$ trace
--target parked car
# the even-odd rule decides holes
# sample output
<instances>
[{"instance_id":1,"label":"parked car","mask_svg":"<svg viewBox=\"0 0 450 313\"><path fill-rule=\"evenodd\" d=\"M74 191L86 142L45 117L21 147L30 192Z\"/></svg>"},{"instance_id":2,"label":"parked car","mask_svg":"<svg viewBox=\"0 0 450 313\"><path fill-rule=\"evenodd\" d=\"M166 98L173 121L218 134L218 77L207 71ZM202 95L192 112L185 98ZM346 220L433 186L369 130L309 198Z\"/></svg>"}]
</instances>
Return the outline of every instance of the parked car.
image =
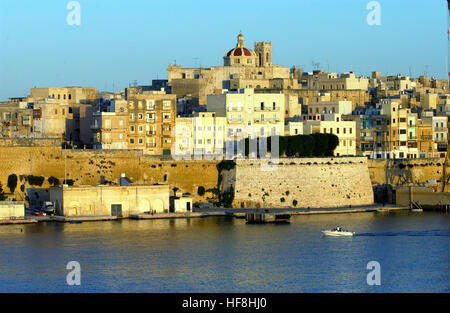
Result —
<instances>
[{"instance_id":1,"label":"parked car","mask_svg":"<svg viewBox=\"0 0 450 313\"><path fill-rule=\"evenodd\" d=\"M43 205L41 209L42 212L51 215L56 213L56 212L55 208L52 202L46 201Z\"/></svg>"}]
</instances>

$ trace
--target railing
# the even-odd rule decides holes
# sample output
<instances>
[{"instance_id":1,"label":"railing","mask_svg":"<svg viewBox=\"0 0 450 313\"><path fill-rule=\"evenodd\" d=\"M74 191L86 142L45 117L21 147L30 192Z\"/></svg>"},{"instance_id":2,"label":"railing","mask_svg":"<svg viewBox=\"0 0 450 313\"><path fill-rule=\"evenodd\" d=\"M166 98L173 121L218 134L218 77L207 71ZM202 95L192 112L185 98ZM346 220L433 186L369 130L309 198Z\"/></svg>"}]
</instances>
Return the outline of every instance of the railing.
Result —
<instances>
[{"instance_id":1,"label":"railing","mask_svg":"<svg viewBox=\"0 0 450 313\"><path fill-rule=\"evenodd\" d=\"M280 107L276 106L275 107L271 106L267 106L269 107L262 107L264 108L258 107L254 107L254 111L276 111L280 110Z\"/></svg>"},{"instance_id":2,"label":"railing","mask_svg":"<svg viewBox=\"0 0 450 313\"><path fill-rule=\"evenodd\" d=\"M156 131L146 131L146 134L150 136L152 135L156 135Z\"/></svg>"},{"instance_id":3,"label":"railing","mask_svg":"<svg viewBox=\"0 0 450 313\"><path fill-rule=\"evenodd\" d=\"M147 143L146 146L148 148L155 148L156 147L156 143Z\"/></svg>"},{"instance_id":4,"label":"railing","mask_svg":"<svg viewBox=\"0 0 450 313\"><path fill-rule=\"evenodd\" d=\"M409 135L408 140L417 140L417 136L410 136Z\"/></svg>"},{"instance_id":5,"label":"railing","mask_svg":"<svg viewBox=\"0 0 450 313\"><path fill-rule=\"evenodd\" d=\"M436 127L435 126L434 131L446 131L449 129L446 127Z\"/></svg>"},{"instance_id":6,"label":"railing","mask_svg":"<svg viewBox=\"0 0 450 313\"><path fill-rule=\"evenodd\" d=\"M232 112L233 111L242 111L242 107L236 107L232 106L234 107L230 107L229 106L228 111Z\"/></svg>"},{"instance_id":7,"label":"railing","mask_svg":"<svg viewBox=\"0 0 450 313\"><path fill-rule=\"evenodd\" d=\"M254 123L279 123L280 121L280 119L276 118L268 118L263 120L259 119L254 119Z\"/></svg>"},{"instance_id":8,"label":"railing","mask_svg":"<svg viewBox=\"0 0 450 313\"><path fill-rule=\"evenodd\" d=\"M244 121L241 119L228 119L228 123L241 123Z\"/></svg>"},{"instance_id":9,"label":"railing","mask_svg":"<svg viewBox=\"0 0 450 313\"><path fill-rule=\"evenodd\" d=\"M149 123L154 123L156 120L157 119L151 118L146 118L146 122Z\"/></svg>"}]
</instances>

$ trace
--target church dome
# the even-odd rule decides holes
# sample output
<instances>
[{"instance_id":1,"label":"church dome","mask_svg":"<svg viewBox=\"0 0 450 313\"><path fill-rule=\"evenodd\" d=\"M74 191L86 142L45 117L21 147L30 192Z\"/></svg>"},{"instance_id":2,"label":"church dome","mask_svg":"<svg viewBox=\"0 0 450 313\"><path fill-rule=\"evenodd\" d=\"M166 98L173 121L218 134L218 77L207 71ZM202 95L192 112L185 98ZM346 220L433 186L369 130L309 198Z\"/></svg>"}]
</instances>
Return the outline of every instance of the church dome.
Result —
<instances>
[{"instance_id":1,"label":"church dome","mask_svg":"<svg viewBox=\"0 0 450 313\"><path fill-rule=\"evenodd\" d=\"M256 54L251 50L250 49L243 47L245 48L235 48L228 51L226 55L227 57L232 56L253 56Z\"/></svg>"},{"instance_id":2,"label":"church dome","mask_svg":"<svg viewBox=\"0 0 450 313\"><path fill-rule=\"evenodd\" d=\"M250 57L256 56L255 52L245 47L244 38L244 36L240 33L237 38L237 42L236 47L230 50L226 53L226 57L234 56L235 57L247 56Z\"/></svg>"},{"instance_id":3,"label":"church dome","mask_svg":"<svg viewBox=\"0 0 450 313\"><path fill-rule=\"evenodd\" d=\"M236 47L230 50L225 54L224 59L224 66L255 66L257 63L257 56L255 52L245 47L244 36L240 33L237 38L237 42Z\"/></svg>"}]
</instances>

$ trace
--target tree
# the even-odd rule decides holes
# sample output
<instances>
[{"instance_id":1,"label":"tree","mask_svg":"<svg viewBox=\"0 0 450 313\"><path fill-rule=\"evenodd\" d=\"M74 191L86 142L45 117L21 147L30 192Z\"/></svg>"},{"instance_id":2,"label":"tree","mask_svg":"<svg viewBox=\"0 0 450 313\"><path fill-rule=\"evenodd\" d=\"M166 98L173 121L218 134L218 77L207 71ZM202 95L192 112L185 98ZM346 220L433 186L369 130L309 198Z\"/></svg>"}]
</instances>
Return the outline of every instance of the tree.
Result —
<instances>
[{"instance_id":1,"label":"tree","mask_svg":"<svg viewBox=\"0 0 450 313\"><path fill-rule=\"evenodd\" d=\"M0 183L0 201L4 201L6 198L3 191L1 181Z\"/></svg>"},{"instance_id":2,"label":"tree","mask_svg":"<svg viewBox=\"0 0 450 313\"><path fill-rule=\"evenodd\" d=\"M14 192L17 186L17 183L18 179L16 174L12 174L8 176L8 178L7 185L11 192L11 193L15 193Z\"/></svg>"},{"instance_id":3,"label":"tree","mask_svg":"<svg viewBox=\"0 0 450 313\"><path fill-rule=\"evenodd\" d=\"M205 188L203 186L199 186L201 187L198 187L198 194L199 196L203 196L205 193Z\"/></svg>"}]
</instances>

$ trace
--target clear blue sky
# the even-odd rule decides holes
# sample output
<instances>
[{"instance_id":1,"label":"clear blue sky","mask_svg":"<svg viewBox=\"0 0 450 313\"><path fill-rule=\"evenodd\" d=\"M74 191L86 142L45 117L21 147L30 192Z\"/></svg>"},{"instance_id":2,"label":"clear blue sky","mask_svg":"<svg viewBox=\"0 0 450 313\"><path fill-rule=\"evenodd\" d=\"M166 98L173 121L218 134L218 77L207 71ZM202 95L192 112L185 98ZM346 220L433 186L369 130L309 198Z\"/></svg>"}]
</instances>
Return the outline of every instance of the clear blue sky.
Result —
<instances>
[{"instance_id":1,"label":"clear blue sky","mask_svg":"<svg viewBox=\"0 0 450 313\"><path fill-rule=\"evenodd\" d=\"M279 0L275 1L255 0L180 0L167 1L139 0L81 0L81 26L69 26L66 22L68 0L0 0L0 100L26 95L31 87L67 86L76 85L94 87L102 90L126 88L130 81L136 80L141 84L149 84L152 78L167 78L167 66L176 60L178 64L188 67L200 64L204 67L223 64L222 58L226 51L234 47L239 30L244 34L247 46L253 48L254 41L273 41L273 63L288 66L301 66L308 72L313 69L312 62L320 62L323 69L338 72L353 70L358 74L368 75L372 70L378 70L385 74L423 74L427 68L430 76L446 79L447 37L447 19L446 0L421 1L381 0L381 26L369 26L366 22L368 0Z\"/></svg>"}]
</instances>

